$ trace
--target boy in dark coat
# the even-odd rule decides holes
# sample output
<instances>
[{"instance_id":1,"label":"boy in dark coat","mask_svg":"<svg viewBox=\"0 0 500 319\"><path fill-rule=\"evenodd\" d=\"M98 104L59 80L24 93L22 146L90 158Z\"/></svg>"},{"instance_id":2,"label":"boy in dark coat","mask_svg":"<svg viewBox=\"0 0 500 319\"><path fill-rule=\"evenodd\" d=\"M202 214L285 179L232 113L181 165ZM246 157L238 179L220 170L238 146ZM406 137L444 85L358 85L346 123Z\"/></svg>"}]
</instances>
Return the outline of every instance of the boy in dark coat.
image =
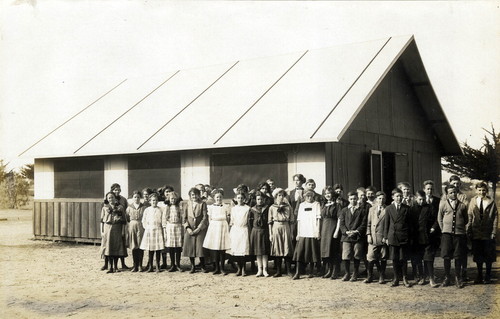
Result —
<instances>
[{"instance_id":1,"label":"boy in dark coat","mask_svg":"<svg viewBox=\"0 0 500 319\"><path fill-rule=\"evenodd\" d=\"M366 224L367 220L366 211L358 206L358 197L356 192L349 192L348 197L349 205L342 209L339 218L339 227L342 235L341 239L342 245L342 257L346 273L342 279L344 281L354 281L358 280L360 260L362 259L363 249L363 238L366 232ZM350 270L350 260L354 258L354 272L351 277Z\"/></svg>"},{"instance_id":2,"label":"boy in dark coat","mask_svg":"<svg viewBox=\"0 0 500 319\"><path fill-rule=\"evenodd\" d=\"M491 283L491 272L492 264L496 259L496 246L495 239L498 226L498 211L495 202L487 195L488 191L487 183L481 182L476 185L477 195L471 199L468 209L468 214L469 222L467 226L467 232L472 241L472 249L474 261L477 265L478 273L477 277L474 283L479 284L483 283L482 269L484 262L486 266L486 272L484 280L485 285Z\"/></svg>"},{"instance_id":3,"label":"boy in dark coat","mask_svg":"<svg viewBox=\"0 0 500 319\"><path fill-rule=\"evenodd\" d=\"M402 274L403 283L405 287L411 287L411 286L407 279L407 270L408 252L410 241L410 207L402 203L403 197L403 192L397 188L392 191L393 203L385 208L385 212L386 210L384 233L385 242L389 245L390 257L393 262L394 274L394 278L391 284L391 288L399 285L399 274Z\"/></svg>"}]
</instances>

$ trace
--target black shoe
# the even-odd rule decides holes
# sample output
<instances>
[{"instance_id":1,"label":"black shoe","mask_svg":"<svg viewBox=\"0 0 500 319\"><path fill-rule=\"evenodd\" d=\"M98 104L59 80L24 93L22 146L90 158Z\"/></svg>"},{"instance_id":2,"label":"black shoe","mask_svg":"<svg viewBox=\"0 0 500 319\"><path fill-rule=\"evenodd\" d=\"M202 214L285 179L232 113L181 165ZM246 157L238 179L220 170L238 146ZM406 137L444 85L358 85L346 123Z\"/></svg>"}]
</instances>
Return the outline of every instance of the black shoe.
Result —
<instances>
[{"instance_id":1,"label":"black shoe","mask_svg":"<svg viewBox=\"0 0 500 319\"><path fill-rule=\"evenodd\" d=\"M451 286L450 285L450 279L447 277L445 277L441 285L443 287Z\"/></svg>"},{"instance_id":2,"label":"black shoe","mask_svg":"<svg viewBox=\"0 0 500 319\"><path fill-rule=\"evenodd\" d=\"M349 273L347 273L342 277L342 281L349 281L351 277Z\"/></svg>"},{"instance_id":3,"label":"black shoe","mask_svg":"<svg viewBox=\"0 0 500 319\"><path fill-rule=\"evenodd\" d=\"M369 283L372 283L373 281L373 276L369 276L362 282L367 284Z\"/></svg>"},{"instance_id":4,"label":"black shoe","mask_svg":"<svg viewBox=\"0 0 500 319\"><path fill-rule=\"evenodd\" d=\"M399 286L399 280L395 279L391 282L391 287L395 287Z\"/></svg>"},{"instance_id":5,"label":"black shoe","mask_svg":"<svg viewBox=\"0 0 500 319\"><path fill-rule=\"evenodd\" d=\"M406 277L403 277L403 285L408 288L412 287L412 286L409 282Z\"/></svg>"}]
</instances>

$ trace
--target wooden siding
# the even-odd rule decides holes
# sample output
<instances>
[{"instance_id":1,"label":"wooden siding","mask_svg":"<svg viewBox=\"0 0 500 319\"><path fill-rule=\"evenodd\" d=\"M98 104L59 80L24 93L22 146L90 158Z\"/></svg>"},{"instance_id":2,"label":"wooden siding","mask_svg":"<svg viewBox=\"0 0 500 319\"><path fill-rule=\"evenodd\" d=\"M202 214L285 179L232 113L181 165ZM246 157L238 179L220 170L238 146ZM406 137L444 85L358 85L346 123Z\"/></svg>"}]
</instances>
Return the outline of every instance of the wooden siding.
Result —
<instances>
[{"instance_id":1,"label":"wooden siding","mask_svg":"<svg viewBox=\"0 0 500 319\"><path fill-rule=\"evenodd\" d=\"M36 239L58 240L63 241L81 242L100 243L101 239L100 230L100 216L102 200L98 199L46 199L35 200L34 207L33 232Z\"/></svg>"},{"instance_id":2,"label":"wooden siding","mask_svg":"<svg viewBox=\"0 0 500 319\"><path fill-rule=\"evenodd\" d=\"M395 154L395 181L409 181L413 190L421 189L423 180L432 179L436 182L435 191L441 190L441 155L444 151L431 126L404 70L401 63L396 63L356 117L352 124L338 143L327 143L326 151L327 171L328 175L326 179L329 184L342 183L346 191L354 189L359 186L368 186L370 182L369 157L371 150L378 150L384 152L390 152Z\"/></svg>"}]
</instances>

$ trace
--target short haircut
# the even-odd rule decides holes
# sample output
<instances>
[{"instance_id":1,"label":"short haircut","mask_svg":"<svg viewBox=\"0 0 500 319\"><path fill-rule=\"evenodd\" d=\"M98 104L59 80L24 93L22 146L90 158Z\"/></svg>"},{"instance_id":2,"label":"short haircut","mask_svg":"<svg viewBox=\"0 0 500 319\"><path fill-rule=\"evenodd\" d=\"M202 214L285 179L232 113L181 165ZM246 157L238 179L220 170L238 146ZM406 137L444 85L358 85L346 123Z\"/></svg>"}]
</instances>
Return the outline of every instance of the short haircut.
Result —
<instances>
[{"instance_id":1,"label":"short haircut","mask_svg":"<svg viewBox=\"0 0 500 319\"><path fill-rule=\"evenodd\" d=\"M303 183L307 182L306 181L306 179L303 174L295 174L294 176L293 174L292 180L293 180L297 177L299 180L300 181Z\"/></svg>"},{"instance_id":2,"label":"short haircut","mask_svg":"<svg viewBox=\"0 0 500 319\"><path fill-rule=\"evenodd\" d=\"M423 186L425 187L426 185L430 185L434 186L435 183L431 180L427 180L423 182Z\"/></svg>"},{"instance_id":3,"label":"short haircut","mask_svg":"<svg viewBox=\"0 0 500 319\"><path fill-rule=\"evenodd\" d=\"M173 187L169 185L165 185L164 187L163 185L163 192L168 191L170 192L175 190L174 189Z\"/></svg>"},{"instance_id":4,"label":"short haircut","mask_svg":"<svg viewBox=\"0 0 500 319\"><path fill-rule=\"evenodd\" d=\"M337 183L333 185L333 188L334 190L339 189L343 191L344 189L342 184L338 183Z\"/></svg>"},{"instance_id":5,"label":"short haircut","mask_svg":"<svg viewBox=\"0 0 500 319\"><path fill-rule=\"evenodd\" d=\"M316 184L315 180L310 178L311 179L307 179L305 183L307 184L308 183L312 183L316 185Z\"/></svg>"},{"instance_id":6,"label":"short haircut","mask_svg":"<svg viewBox=\"0 0 500 319\"><path fill-rule=\"evenodd\" d=\"M381 191L377 191L375 196L377 197L382 196L386 197L386 196L385 192Z\"/></svg>"},{"instance_id":7,"label":"short haircut","mask_svg":"<svg viewBox=\"0 0 500 319\"><path fill-rule=\"evenodd\" d=\"M247 197L247 193L242 190L237 190L237 192L235 194L235 198L239 195L241 195L245 200Z\"/></svg>"},{"instance_id":8,"label":"short haircut","mask_svg":"<svg viewBox=\"0 0 500 319\"><path fill-rule=\"evenodd\" d=\"M116 183L113 183L110 188L111 192L112 191L116 188L120 188L121 190L121 188L120 184Z\"/></svg>"},{"instance_id":9,"label":"short haircut","mask_svg":"<svg viewBox=\"0 0 500 319\"><path fill-rule=\"evenodd\" d=\"M190 196L192 192L194 194L197 196L201 196L201 194L200 190L195 187L191 187L188 193Z\"/></svg>"},{"instance_id":10,"label":"short haircut","mask_svg":"<svg viewBox=\"0 0 500 319\"><path fill-rule=\"evenodd\" d=\"M365 193L366 191L367 190L363 187L358 187L356 190L356 192L361 192Z\"/></svg>"},{"instance_id":11,"label":"short haircut","mask_svg":"<svg viewBox=\"0 0 500 319\"><path fill-rule=\"evenodd\" d=\"M159 194L155 192L154 191L151 195L150 193L149 200L151 200L152 198L156 198L158 201L159 195Z\"/></svg>"},{"instance_id":12,"label":"short haircut","mask_svg":"<svg viewBox=\"0 0 500 319\"><path fill-rule=\"evenodd\" d=\"M366 189L367 193L369 191L371 191L375 193L377 192L377 189L373 186L368 186Z\"/></svg>"},{"instance_id":13,"label":"short haircut","mask_svg":"<svg viewBox=\"0 0 500 319\"><path fill-rule=\"evenodd\" d=\"M415 194L418 198L419 197L425 198L426 196L425 192L422 190L417 190Z\"/></svg>"},{"instance_id":14,"label":"short haircut","mask_svg":"<svg viewBox=\"0 0 500 319\"><path fill-rule=\"evenodd\" d=\"M139 190L134 190L132 193L132 197L137 194L137 196L138 194L141 199L142 197L142 192L138 191Z\"/></svg>"},{"instance_id":15,"label":"short haircut","mask_svg":"<svg viewBox=\"0 0 500 319\"><path fill-rule=\"evenodd\" d=\"M488 192L488 187L487 183L486 183L483 181L479 182L475 185L476 190L477 189L482 188L485 188Z\"/></svg>"},{"instance_id":16,"label":"short haircut","mask_svg":"<svg viewBox=\"0 0 500 319\"><path fill-rule=\"evenodd\" d=\"M398 193L402 194L403 193L401 189L399 188L394 188L391 193L391 197L392 196Z\"/></svg>"},{"instance_id":17,"label":"short haircut","mask_svg":"<svg viewBox=\"0 0 500 319\"><path fill-rule=\"evenodd\" d=\"M266 180L267 183L271 182L274 183L275 182L274 179L270 178Z\"/></svg>"},{"instance_id":18,"label":"short haircut","mask_svg":"<svg viewBox=\"0 0 500 319\"><path fill-rule=\"evenodd\" d=\"M150 188L144 188L143 190L142 188L142 193L147 192L148 196L149 195L154 191Z\"/></svg>"},{"instance_id":19,"label":"short haircut","mask_svg":"<svg viewBox=\"0 0 500 319\"><path fill-rule=\"evenodd\" d=\"M410 184L407 182L400 182L397 184L397 188L401 188L403 186L409 188L411 188Z\"/></svg>"},{"instance_id":20,"label":"short haircut","mask_svg":"<svg viewBox=\"0 0 500 319\"><path fill-rule=\"evenodd\" d=\"M267 197L265 194L258 190L254 193L255 198L259 197L257 196L263 197Z\"/></svg>"},{"instance_id":21,"label":"short haircut","mask_svg":"<svg viewBox=\"0 0 500 319\"><path fill-rule=\"evenodd\" d=\"M458 188L450 184L446 186L445 189L445 193L448 194L448 191L451 189L456 190L454 191L458 192Z\"/></svg>"},{"instance_id":22,"label":"short haircut","mask_svg":"<svg viewBox=\"0 0 500 319\"><path fill-rule=\"evenodd\" d=\"M359 197L358 196L358 195L356 191L349 191L347 195L348 197L353 196Z\"/></svg>"},{"instance_id":23,"label":"short haircut","mask_svg":"<svg viewBox=\"0 0 500 319\"><path fill-rule=\"evenodd\" d=\"M281 195L286 196L287 194L285 190L278 188L274 190L273 193L273 197L276 198L277 198L277 196L281 194Z\"/></svg>"},{"instance_id":24,"label":"short haircut","mask_svg":"<svg viewBox=\"0 0 500 319\"><path fill-rule=\"evenodd\" d=\"M455 175L453 175L449 177L449 182L455 181L459 181L459 182L461 181L459 176Z\"/></svg>"},{"instance_id":25,"label":"short haircut","mask_svg":"<svg viewBox=\"0 0 500 319\"><path fill-rule=\"evenodd\" d=\"M236 192L241 191L247 193L248 193L249 189L247 185L243 184L239 184L236 188Z\"/></svg>"}]
</instances>

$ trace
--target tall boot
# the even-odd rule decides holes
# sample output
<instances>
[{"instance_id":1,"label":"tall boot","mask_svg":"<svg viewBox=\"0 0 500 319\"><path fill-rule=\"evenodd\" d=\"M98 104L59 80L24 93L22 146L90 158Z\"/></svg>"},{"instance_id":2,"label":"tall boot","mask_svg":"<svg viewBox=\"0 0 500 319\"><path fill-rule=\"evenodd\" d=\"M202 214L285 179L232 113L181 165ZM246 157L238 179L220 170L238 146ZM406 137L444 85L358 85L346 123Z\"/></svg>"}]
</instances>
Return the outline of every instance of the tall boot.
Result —
<instances>
[{"instance_id":1,"label":"tall boot","mask_svg":"<svg viewBox=\"0 0 500 319\"><path fill-rule=\"evenodd\" d=\"M340 271L340 261L336 259L334 259L333 262L333 267L332 274L330 278L332 280L338 279L338 278Z\"/></svg>"},{"instance_id":2,"label":"tall boot","mask_svg":"<svg viewBox=\"0 0 500 319\"><path fill-rule=\"evenodd\" d=\"M256 277L260 277L263 276L263 272L262 257L263 256L259 255L257 256L256 257L257 265L258 269L257 272Z\"/></svg>"},{"instance_id":3,"label":"tall boot","mask_svg":"<svg viewBox=\"0 0 500 319\"><path fill-rule=\"evenodd\" d=\"M206 266L205 258L203 257L199 257L200 261L201 271L204 273L208 273L208 270Z\"/></svg>"},{"instance_id":4,"label":"tall boot","mask_svg":"<svg viewBox=\"0 0 500 319\"><path fill-rule=\"evenodd\" d=\"M477 268L477 276L475 280L474 279L474 284L482 284L483 282L483 278L482 274L483 270L483 263L481 262L476 262Z\"/></svg>"},{"instance_id":5,"label":"tall boot","mask_svg":"<svg viewBox=\"0 0 500 319\"><path fill-rule=\"evenodd\" d=\"M300 279L300 268L302 267L300 267L302 263L297 261L296 260L295 272L294 277L293 275L292 280L295 280Z\"/></svg>"},{"instance_id":6,"label":"tall boot","mask_svg":"<svg viewBox=\"0 0 500 319\"><path fill-rule=\"evenodd\" d=\"M162 264L160 269L167 269L167 255L166 251L163 251L161 252ZM159 260L158 261L159 263Z\"/></svg>"},{"instance_id":7,"label":"tall boot","mask_svg":"<svg viewBox=\"0 0 500 319\"><path fill-rule=\"evenodd\" d=\"M333 270L333 264L330 260L326 260L325 258L324 265L326 266L324 266L326 271L324 275L321 277L326 278L327 278L331 277Z\"/></svg>"},{"instance_id":8,"label":"tall boot","mask_svg":"<svg viewBox=\"0 0 500 319\"><path fill-rule=\"evenodd\" d=\"M181 248L175 248L175 259L177 268L179 272L183 272L184 271L181 266L180 259L181 261Z\"/></svg>"},{"instance_id":9,"label":"tall boot","mask_svg":"<svg viewBox=\"0 0 500 319\"><path fill-rule=\"evenodd\" d=\"M358 280L359 272L360 260L354 259L354 270L353 274L350 279L351 282L354 282Z\"/></svg>"},{"instance_id":10,"label":"tall boot","mask_svg":"<svg viewBox=\"0 0 500 319\"><path fill-rule=\"evenodd\" d=\"M434 261L425 261L425 265L427 266L427 272L429 277L429 281L431 288L435 288L439 286L435 281L433 262Z\"/></svg>"},{"instance_id":11,"label":"tall boot","mask_svg":"<svg viewBox=\"0 0 500 319\"><path fill-rule=\"evenodd\" d=\"M160 261L161 251L156 251L156 272L158 273L162 271L161 267L160 266Z\"/></svg>"},{"instance_id":12,"label":"tall boot","mask_svg":"<svg viewBox=\"0 0 500 319\"><path fill-rule=\"evenodd\" d=\"M417 264L416 259L412 257L410 260L411 265L412 269L412 278L418 282L418 281L420 278L418 277Z\"/></svg>"},{"instance_id":13,"label":"tall boot","mask_svg":"<svg viewBox=\"0 0 500 319\"><path fill-rule=\"evenodd\" d=\"M218 250L215 254L215 268L213 274L216 275L221 273L220 264L220 253ZM194 267L194 259L193 257L193 262L192 267Z\"/></svg>"},{"instance_id":14,"label":"tall boot","mask_svg":"<svg viewBox=\"0 0 500 319\"><path fill-rule=\"evenodd\" d=\"M344 260L345 275L343 276L342 281L349 281L350 277L351 277L350 272L350 260Z\"/></svg>"},{"instance_id":15,"label":"tall boot","mask_svg":"<svg viewBox=\"0 0 500 319\"><path fill-rule=\"evenodd\" d=\"M131 269L125 264L125 257L120 257L120 259L122 267L121 269L123 270L127 270Z\"/></svg>"},{"instance_id":16,"label":"tall boot","mask_svg":"<svg viewBox=\"0 0 500 319\"><path fill-rule=\"evenodd\" d=\"M369 262L367 273L367 278L362 282L367 283L372 283L373 281L373 271L375 262L374 261L370 261L372 262Z\"/></svg>"},{"instance_id":17,"label":"tall boot","mask_svg":"<svg viewBox=\"0 0 500 319\"><path fill-rule=\"evenodd\" d=\"M274 262L276 266L276 273L272 276L275 277L281 277L282 275L281 270L282 258L280 257L275 257L275 261ZM299 268L301 267L297 267L295 268Z\"/></svg>"},{"instance_id":18,"label":"tall boot","mask_svg":"<svg viewBox=\"0 0 500 319\"><path fill-rule=\"evenodd\" d=\"M221 251L220 254L220 261L221 265L220 272L223 274L221 275L226 275L228 274L225 269L224 263L225 259L225 255L226 255L225 251Z\"/></svg>"},{"instance_id":19,"label":"tall boot","mask_svg":"<svg viewBox=\"0 0 500 319\"><path fill-rule=\"evenodd\" d=\"M285 268L287 275L293 277L294 274L293 273L291 267L291 259L289 257L285 257Z\"/></svg>"},{"instance_id":20,"label":"tall boot","mask_svg":"<svg viewBox=\"0 0 500 319\"><path fill-rule=\"evenodd\" d=\"M486 284L491 284L491 278L492 262L489 261L485 263L486 265L486 270L484 282Z\"/></svg>"},{"instance_id":21,"label":"tall boot","mask_svg":"<svg viewBox=\"0 0 500 319\"><path fill-rule=\"evenodd\" d=\"M133 265L132 272L136 272L138 271L137 250L138 249L133 249L132 252Z\"/></svg>"},{"instance_id":22,"label":"tall boot","mask_svg":"<svg viewBox=\"0 0 500 319\"><path fill-rule=\"evenodd\" d=\"M441 285L443 287L449 286L450 284L451 263L451 260L449 259L444 259L444 264L445 276L443 281Z\"/></svg>"},{"instance_id":23,"label":"tall boot","mask_svg":"<svg viewBox=\"0 0 500 319\"><path fill-rule=\"evenodd\" d=\"M387 263L387 261L385 260L381 260L380 262L379 279L379 284L385 284L385 274Z\"/></svg>"},{"instance_id":24,"label":"tall boot","mask_svg":"<svg viewBox=\"0 0 500 319\"><path fill-rule=\"evenodd\" d=\"M268 268L268 255L263 255L262 258L263 275L265 277L269 277Z\"/></svg>"},{"instance_id":25,"label":"tall boot","mask_svg":"<svg viewBox=\"0 0 500 319\"><path fill-rule=\"evenodd\" d=\"M459 259L455 259L454 263L455 265L455 273L456 277L455 279L456 287L458 288L462 288L464 287L462 275L463 275L462 268L462 261L459 257Z\"/></svg>"},{"instance_id":26,"label":"tall boot","mask_svg":"<svg viewBox=\"0 0 500 319\"><path fill-rule=\"evenodd\" d=\"M419 260L417 264L417 269L419 274L419 278L418 285L424 285L426 282L425 277L423 264L422 260Z\"/></svg>"},{"instance_id":27,"label":"tall boot","mask_svg":"<svg viewBox=\"0 0 500 319\"><path fill-rule=\"evenodd\" d=\"M137 249L138 251L138 259L139 269L142 273L143 272L147 269L146 268L142 266L144 257L144 251L141 249Z\"/></svg>"},{"instance_id":28,"label":"tall boot","mask_svg":"<svg viewBox=\"0 0 500 319\"><path fill-rule=\"evenodd\" d=\"M393 266L394 276L393 280L391 284L391 287L394 287L399 286L399 267L400 269L399 261L397 260L393 260Z\"/></svg>"},{"instance_id":29,"label":"tall boot","mask_svg":"<svg viewBox=\"0 0 500 319\"><path fill-rule=\"evenodd\" d=\"M102 268L101 267L101 271L109 269L108 268L109 259L108 256L104 256L104 264Z\"/></svg>"},{"instance_id":30,"label":"tall boot","mask_svg":"<svg viewBox=\"0 0 500 319\"><path fill-rule=\"evenodd\" d=\"M402 261L401 262L401 267L402 277L403 283L405 287L410 288L411 286L411 285L408 280L407 275L407 262L408 261L404 260Z\"/></svg>"},{"instance_id":31,"label":"tall boot","mask_svg":"<svg viewBox=\"0 0 500 319\"><path fill-rule=\"evenodd\" d=\"M168 272L173 272L177 271L177 269L175 261L175 252L174 248L170 248L169 254L171 263L171 267L169 268Z\"/></svg>"},{"instance_id":32,"label":"tall boot","mask_svg":"<svg viewBox=\"0 0 500 319\"><path fill-rule=\"evenodd\" d=\"M106 256L106 260L108 261L110 267L108 271L105 273L111 273L115 272L114 266L114 262L113 257Z\"/></svg>"}]
</instances>

